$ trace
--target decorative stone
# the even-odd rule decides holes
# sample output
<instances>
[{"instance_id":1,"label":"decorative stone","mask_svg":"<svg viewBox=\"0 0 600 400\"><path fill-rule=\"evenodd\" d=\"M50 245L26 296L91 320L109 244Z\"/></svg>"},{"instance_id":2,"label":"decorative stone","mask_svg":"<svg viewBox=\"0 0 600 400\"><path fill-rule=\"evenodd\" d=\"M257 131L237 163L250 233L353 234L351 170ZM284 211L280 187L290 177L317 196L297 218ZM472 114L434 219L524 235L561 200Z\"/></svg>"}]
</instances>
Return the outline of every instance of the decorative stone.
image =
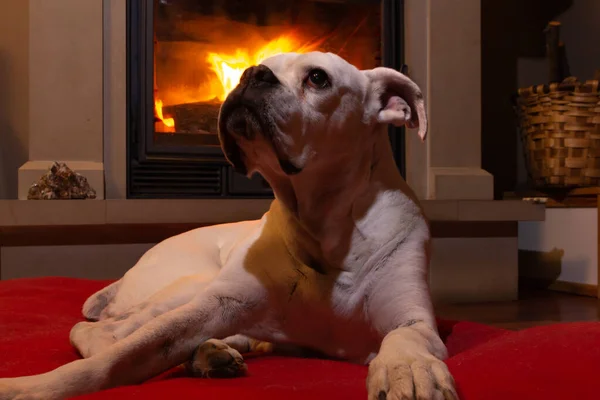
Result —
<instances>
[{"instance_id":1,"label":"decorative stone","mask_svg":"<svg viewBox=\"0 0 600 400\"><path fill-rule=\"evenodd\" d=\"M89 184L86 178L70 169L65 163L54 162L47 172L36 182L29 188L27 200L45 200L68 199L96 199L96 192Z\"/></svg>"}]
</instances>

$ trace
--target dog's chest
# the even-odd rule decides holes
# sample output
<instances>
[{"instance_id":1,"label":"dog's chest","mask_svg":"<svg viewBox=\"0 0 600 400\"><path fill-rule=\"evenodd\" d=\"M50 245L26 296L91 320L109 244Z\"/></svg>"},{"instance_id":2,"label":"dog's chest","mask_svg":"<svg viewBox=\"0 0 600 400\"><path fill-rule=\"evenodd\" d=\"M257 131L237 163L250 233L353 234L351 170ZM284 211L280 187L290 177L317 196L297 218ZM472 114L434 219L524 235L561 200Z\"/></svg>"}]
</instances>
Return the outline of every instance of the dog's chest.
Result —
<instances>
[{"instance_id":1,"label":"dog's chest","mask_svg":"<svg viewBox=\"0 0 600 400\"><path fill-rule=\"evenodd\" d=\"M278 342L288 342L317 349L331 356L358 361L361 361L372 353L377 351L381 338L376 335L365 316L363 307L365 295L363 285L354 281L348 272L340 276L332 277L304 270L304 276L288 287L288 292L278 298L262 327L270 337L263 339Z\"/></svg>"}]
</instances>

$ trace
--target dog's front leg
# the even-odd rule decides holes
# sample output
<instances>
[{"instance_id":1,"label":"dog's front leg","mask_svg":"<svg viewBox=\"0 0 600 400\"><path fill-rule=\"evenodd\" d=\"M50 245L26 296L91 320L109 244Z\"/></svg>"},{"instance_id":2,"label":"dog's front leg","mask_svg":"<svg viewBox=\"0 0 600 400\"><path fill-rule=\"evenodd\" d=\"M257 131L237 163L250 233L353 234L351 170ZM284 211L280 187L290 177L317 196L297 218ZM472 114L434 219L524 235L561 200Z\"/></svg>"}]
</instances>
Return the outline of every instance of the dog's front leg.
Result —
<instances>
[{"instance_id":1,"label":"dog's front leg","mask_svg":"<svg viewBox=\"0 0 600 400\"><path fill-rule=\"evenodd\" d=\"M153 319L128 336L106 349L86 359L78 360L41 375L10 379L0 379L0 400L31 399L58 400L123 385L140 383L188 360L198 345L213 337L227 337L247 328L260 318L266 307L267 297L264 289L258 282L245 279L235 283L231 281L216 281L189 302Z\"/></svg>"},{"instance_id":2,"label":"dog's front leg","mask_svg":"<svg viewBox=\"0 0 600 400\"><path fill-rule=\"evenodd\" d=\"M370 362L367 383L369 400L394 400L407 399L426 400L433 399L458 400L452 376L443 360L447 357L447 350L437 331L427 284L426 273L427 262L423 249L423 242L403 244L387 261L381 270L382 275L378 278L368 295L367 312L376 330L384 337L377 356Z\"/></svg>"}]
</instances>

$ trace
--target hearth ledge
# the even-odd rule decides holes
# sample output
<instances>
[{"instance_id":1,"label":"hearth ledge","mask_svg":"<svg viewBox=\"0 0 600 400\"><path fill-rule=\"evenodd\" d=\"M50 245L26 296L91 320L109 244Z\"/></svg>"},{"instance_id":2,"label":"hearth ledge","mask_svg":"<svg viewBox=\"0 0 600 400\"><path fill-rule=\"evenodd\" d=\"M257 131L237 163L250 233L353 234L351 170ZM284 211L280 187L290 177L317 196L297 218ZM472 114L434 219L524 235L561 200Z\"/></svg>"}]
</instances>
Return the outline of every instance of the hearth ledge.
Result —
<instances>
[{"instance_id":1,"label":"hearth ledge","mask_svg":"<svg viewBox=\"0 0 600 400\"><path fill-rule=\"evenodd\" d=\"M58 226L81 225L118 224L201 223L222 223L253 219L258 219L269 207L271 199L186 199L176 200L158 199L144 200L130 199L128 200L30 200L0 200L0 226ZM428 218L433 221L543 221L545 217L545 207L517 200L488 201L484 200L423 200L422 203Z\"/></svg>"}]
</instances>

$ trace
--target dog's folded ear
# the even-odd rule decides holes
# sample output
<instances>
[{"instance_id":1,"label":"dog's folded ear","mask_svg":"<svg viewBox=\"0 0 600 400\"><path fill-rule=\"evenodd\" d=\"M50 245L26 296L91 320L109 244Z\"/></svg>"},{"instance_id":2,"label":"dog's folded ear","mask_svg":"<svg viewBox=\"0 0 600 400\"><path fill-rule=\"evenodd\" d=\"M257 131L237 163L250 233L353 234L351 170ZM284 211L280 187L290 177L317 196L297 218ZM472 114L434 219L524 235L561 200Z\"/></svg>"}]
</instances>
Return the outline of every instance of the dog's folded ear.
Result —
<instances>
[{"instance_id":1,"label":"dog's folded ear","mask_svg":"<svg viewBox=\"0 0 600 400\"><path fill-rule=\"evenodd\" d=\"M406 125L411 128L418 128L418 135L424 140L427 133L427 118L424 100L422 93L418 85L405 75L393 69L384 67L380 67L363 71L370 81L372 93L376 96L380 105L377 116L377 121L386 124L392 124L396 126Z\"/></svg>"}]
</instances>

